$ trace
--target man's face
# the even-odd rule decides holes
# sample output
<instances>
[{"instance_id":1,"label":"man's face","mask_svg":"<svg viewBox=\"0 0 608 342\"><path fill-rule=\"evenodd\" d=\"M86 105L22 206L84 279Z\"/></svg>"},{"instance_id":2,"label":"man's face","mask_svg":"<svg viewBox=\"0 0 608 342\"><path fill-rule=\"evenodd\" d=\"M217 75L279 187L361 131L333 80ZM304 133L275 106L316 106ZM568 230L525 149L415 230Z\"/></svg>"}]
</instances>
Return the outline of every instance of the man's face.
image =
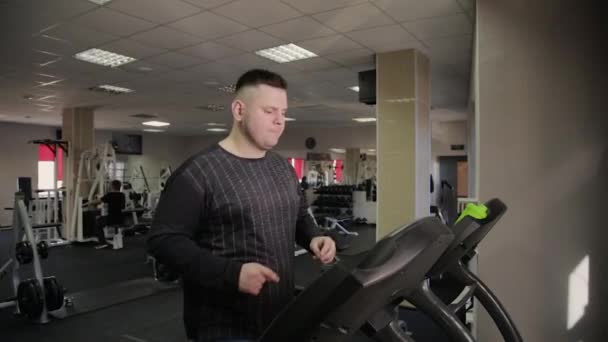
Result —
<instances>
[{"instance_id":1,"label":"man's face","mask_svg":"<svg viewBox=\"0 0 608 342\"><path fill-rule=\"evenodd\" d=\"M245 89L246 93L243 97L243 102L241 118L245 135L259 148L263 150L271 150L277 143L284 130L285 124L285 114L287 110L287 95L284 89L277 88L262 84L249 89Z\"/></svg>"}]
</instances>

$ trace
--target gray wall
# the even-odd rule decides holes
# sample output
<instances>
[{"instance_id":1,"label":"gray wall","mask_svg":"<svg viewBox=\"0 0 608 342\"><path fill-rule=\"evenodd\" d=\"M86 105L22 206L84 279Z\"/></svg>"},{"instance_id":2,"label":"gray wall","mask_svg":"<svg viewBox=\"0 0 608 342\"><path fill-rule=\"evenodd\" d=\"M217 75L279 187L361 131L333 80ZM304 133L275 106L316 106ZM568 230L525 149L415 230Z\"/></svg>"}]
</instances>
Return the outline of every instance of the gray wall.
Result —
<instances>
[{"instance_id":1,"label":"gray wall","mask_svg":"<svg viewBox=\"0 0 608 342\"><path fill-rule=\"evenodd\" d=\"M520 328L525 341L540 342L576 341L593 342L608 340L606 317L608 280L608 225L606 221L606 199L608 166L606 98L606 59L600 47L607 40L599 25L606 13L586 2L544 0L536 1L496 1L478 1L478 99L479 140L479 196L482 201L494 197L502 198L509 205L509 211L480 247L480 275L502 300ZM573 270L587 255L590 262L590 273L588 278L589 302L580 321L568 330L569 279ZM480 317L479 340L485 342L501 341L487 316Z\"/></svg>"},{"instance_id":2,"label":"gray wall","mask_svg":"<svg viewBox=\"0 0 608 342\"><path fill-rule=\"evenodd\" d=\"M0 165L0 225L7 225L11 224L12 218L12 212L4 210L5 207L13 207L14 199L14 194L17 190L17 177L32 177L32 187L37 189L38 179L38 145L28 144L28 141L40 139L54 139L56 128L45 126L15 124L11 123L0 123L0 145L3 149Z\"/></svg>"}]
</instances>

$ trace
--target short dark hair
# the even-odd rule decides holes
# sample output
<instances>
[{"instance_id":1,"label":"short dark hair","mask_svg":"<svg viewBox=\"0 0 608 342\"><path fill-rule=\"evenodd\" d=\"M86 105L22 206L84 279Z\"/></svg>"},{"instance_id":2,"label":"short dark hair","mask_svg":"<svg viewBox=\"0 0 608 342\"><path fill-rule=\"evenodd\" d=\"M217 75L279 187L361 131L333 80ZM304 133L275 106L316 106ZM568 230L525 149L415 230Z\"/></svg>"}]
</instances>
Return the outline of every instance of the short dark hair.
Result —
<instances>
[{"instance_id":1,"label":"short dark hair","mask_svg":"<svg viewBox=\"0 0 608 342\"><path fill-rule=\"evenodd\" d=\"M111 186L112 190L120 190L120 189L122 185L122 183L118 180L114 180L111 182Z\"/></svg>"},{"instance_id":2,"label":"short dark hair","mask_svg":"<svg viewBox=\"0 0 608 342\"><path fill-rule=\"evenodd\" d=\"M246 72L240 76L235 86L235 92L237 92L242 88L246 86L256 86L262 84L277 88L283 89L287 90L287 83L285 79L280 75L271 71L266 70L262 69L253 69Z\"/></svg>"}]
</instances>

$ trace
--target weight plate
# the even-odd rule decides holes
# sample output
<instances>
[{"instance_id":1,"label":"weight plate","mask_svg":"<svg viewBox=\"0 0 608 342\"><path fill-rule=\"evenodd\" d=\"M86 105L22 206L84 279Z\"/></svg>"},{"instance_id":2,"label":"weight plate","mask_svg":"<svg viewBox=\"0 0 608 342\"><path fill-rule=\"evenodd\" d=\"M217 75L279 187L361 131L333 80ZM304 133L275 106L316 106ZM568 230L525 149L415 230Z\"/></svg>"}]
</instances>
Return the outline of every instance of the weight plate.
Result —
<instances>
[{"instance_id":1,"label":"weight plate","mask_svg":"<svg viewBox=\"0 0 608 342\"><path fill-rule=\"evenodd\" d=\"M29 279L20 283L18 287L17 300L18 300L19 310L30 318L35 318L39 317L43 310L43 305L42 290L38 282L34 279Z\"/></svg>"}]
</instances>

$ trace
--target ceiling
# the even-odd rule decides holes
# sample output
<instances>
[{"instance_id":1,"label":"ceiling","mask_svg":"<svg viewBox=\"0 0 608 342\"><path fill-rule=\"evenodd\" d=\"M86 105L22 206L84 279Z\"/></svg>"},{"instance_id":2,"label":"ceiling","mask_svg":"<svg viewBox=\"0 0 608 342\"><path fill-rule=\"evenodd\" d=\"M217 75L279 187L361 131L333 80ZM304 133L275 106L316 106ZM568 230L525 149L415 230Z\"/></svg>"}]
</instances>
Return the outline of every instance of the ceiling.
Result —
<instances>
[{"instance_id":1,"label":"ceiling","mask_svg":"<svg viewBox=\"0 0 608 342\"><path fill-rule=\"evenodd\" d=\"M431 60L432 107L445 113L463 114L468 99L473 25L473 0L169 0L114 0L101 7L87 0L0 0L0 36L3 42L0 48L0 121L53 125L60 125L62 107L95 106L95 126L102 129L140 130L142 120L130 115L146 113L172 123L167 133L183 135L202 135L208 122L230 123L229 111L211 111L200 108L213 103L229 109L231 94L217 90L220 85L233 84L242 72L252 67L262 67L281 73L289 83L289 115L297 120L288 125L301 126L347 126L356 124L351 118L374 115L374 108L357 102L357 93L347 88L357 84L357 72L374 68L374 53L411 48L422 50ZM320 57L280 64L255 55L254 51L293 42L315 53ZM76 60L73 54L95 47L133 57L138 60L114 69ZM115 95L88 90L99 84L109 84L135 89L134 93Z\"/></svg>"}]
</instances>

